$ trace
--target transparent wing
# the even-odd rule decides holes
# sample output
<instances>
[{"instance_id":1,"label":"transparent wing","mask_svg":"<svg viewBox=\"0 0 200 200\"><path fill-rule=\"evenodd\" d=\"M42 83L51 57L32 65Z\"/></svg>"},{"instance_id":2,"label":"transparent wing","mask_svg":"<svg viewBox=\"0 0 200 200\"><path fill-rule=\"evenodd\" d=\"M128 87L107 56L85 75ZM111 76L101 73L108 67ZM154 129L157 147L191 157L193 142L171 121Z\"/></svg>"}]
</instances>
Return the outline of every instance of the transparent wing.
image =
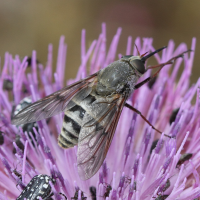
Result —
<instances>
[{"instance_id":1,"label":"transparent wing","mask_svg":"<svg viewBox=\"0 0 200 200\"><path fill-rule=\"evenodd\" d=\"M94 175L98 171L102 164L107 154L109 148L117 126L118 121L126 99L124 98L119 98L119 99L110 104L106 103L97 103L93 105L93 109L95 113L92 117L90 113L84 116L85 121L85 125L83 126L79 135L78 148L77 158L78 166L78 172L81 179L84 180L88 179Z\"/></svg>"},{"instance_id":2,"label":"transparent wing","mask_svg":"<svg viewBox=\"0 0 200 200\"><path fill-rule=\"evenodd\" d=\"M79 81L56 92L34 103L20 111L17 115L13 117L12 122L13 124L17 125L29 123L41 120L47 118L48 118L61 112L67 107L67 105L71 99L73 97L78 93L83 93L82 95L79 95L79 98L84 95L84 93L87 95L91 92L91 87L89 87L90 81L88 80L95 78L97 74L98 73L95 73L87 78Z\"/></svg>"}]
</instances>

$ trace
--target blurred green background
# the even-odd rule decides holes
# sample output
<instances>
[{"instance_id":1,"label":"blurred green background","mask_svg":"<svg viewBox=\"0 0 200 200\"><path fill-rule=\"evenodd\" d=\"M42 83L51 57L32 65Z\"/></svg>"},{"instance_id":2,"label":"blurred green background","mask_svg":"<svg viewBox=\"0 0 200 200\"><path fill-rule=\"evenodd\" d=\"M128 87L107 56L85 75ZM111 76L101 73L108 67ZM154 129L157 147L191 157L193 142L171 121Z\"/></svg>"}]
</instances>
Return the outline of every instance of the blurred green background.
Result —
<instances>
[{"instance_id":1,"label":"blurred green background","mask_svg":"<svg viewBox=\"0 0 200 200\"><path fill-rule=\"evenodd\" d=\"M57 49L59 41L61 35L65 35L65 41L68 46L67 55L66 78L74 78L80 63L80 52L81 30L86 28L87 48L93 39L97 39L100 32L102 22L105 22L107 26L107 41L109 45L118 27L122 27L122 32L118 49L118 52L125 52L128 35L132 36L134 40L137 36L146 37L153 37L155 49L168 44L168 39L174 39L176 46L181 42L185 42L190 49L192 37L197 37L197 46L195 54L195 59L192 77L192 82L196 81L200 74L199 66L200 60L200 44L198 39L200 38L200 29L199 25L200 19L200 14L199 10L200 2L199 0L186 1L182 0L169 1L165 0L145 0L141 1L137 0L28 0L8 0L4 1L0 1L0 47L1 65L3 64L4 54L7 51L14 55L17 54L22 58L26 55L31 55L32 50L36 50L38 59L42 64L46 63L48 43L52 43L54 48L54 63L56 63Z\"/></svg>"}]
</instances>

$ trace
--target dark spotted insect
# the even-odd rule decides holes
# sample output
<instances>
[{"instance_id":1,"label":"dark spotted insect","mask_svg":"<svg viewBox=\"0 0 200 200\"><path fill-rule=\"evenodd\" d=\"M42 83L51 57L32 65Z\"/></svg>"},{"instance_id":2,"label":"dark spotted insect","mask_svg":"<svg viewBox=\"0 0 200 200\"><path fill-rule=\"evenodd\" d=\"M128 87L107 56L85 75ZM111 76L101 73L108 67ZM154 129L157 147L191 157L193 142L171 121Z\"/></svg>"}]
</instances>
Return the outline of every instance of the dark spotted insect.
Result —
<instances>
[{"instance_id":1,"label":"dark spotted insect","mask_svg":"<svg viewBox=\"0 0 200 200\"><path fill-rule=\"evenodd\" d=\"M136 192L137 188L137 184L136 181L134 181L134 186L133 188Z\"/></svg>"},{"instance_id":2,"label":"dark spotted insect","mask_svg":"<svg viewBox=\"0 0 200 200\"><path fill-rule=\"evenodd\" d=\"M22 182L22 177L21 173L16 170L16 169L17 168L13 169L13 172L17 178L16 181L17 181L17 185L16 186L20 185L18 186L22 187L20 188L24 190L26 187Z\"/></svg>"},{"instance_id":3,"label":"dark spotted insect","mask_svg":"<svg viewBox=\"0 0 200 200\"><path fill-rule=\"evenodd\" d=\"M5 130L1 128L6 126L3 125L1 126L0 127L0 145L3 145L5 141L5 138L4 138L6 134Z\"/></svg>"},{"instance_id":4,"label":"dark spotted insect","mask_svg":"<svg viewBox=\"0 0 200 200\"><path fill-rule=\"evenodd\" d=\"M112 186L108 184L106 187L106 190L104 194L104 198L109 197L110 191L112 190Z\"/></svg>"},{"instance_id":5,"label":"dark spotted insect","mask_svg":"<svg viewBox=\"0 0 200 200\"><path fill-rule=\"evenodd\" d=\"M3 145L4 143L4 132L0 131L0 145Z\"/></svg>"},{"instance_id":6,"label":"dark spotted insect","mask_svg":"<svg viewBox=\"0 0 200 200\"><path fill-rule=\"evenodd\" d=\"M178 167L186 161L187 161L191 158L193 154L189 153L184 153L186 154L182 154L178 162L177 163L176 167Z\"/></svg>"},{"instance_id":7,"label":"dark spotted insect","mask_svg":"<svg viewBox=\"0 0 200 200\"><path fill-rule=\"evenodd\" d=\"M165 46L147 55L145 54L137 56L128 55L121 58L121 59L110 64L105 68L90 76L58 91L34 103L21 111L13 118L12 123L17 125L35 122L52 116L63 111L65 112L62 130L57 143L63 148L69 148L78 144L77 161L78 171L79 175L82 180L88 179L94 175L100 168L106 156L111 143L122 111L124 106L139 114L151 127L159 132L139 111L127 103L125 102L133 92L156 76L165 65L171 64L178 58L183 57L183 54L191 50L189 50L177 56L172 58L166 62L158 65L145 68L145 61L154 54L166 48ZM137 84L138 79L148 70L158 68L158 71L143 81Z\"/></svg>"},{"instance_id":8,"label":"dark spotted insect","mask_svg":"<svg viewBox=\"0 0 200 200\"><path fill-rule=\"evenodd\" d=\"M11 91L13 88L13 81L9 79L4 79L3 82L3 89L9 91Z\"/></svg>"},{"instance_id":9,"label":"dark spotted insect","mask_svg":"<svg viewBox=\"0 0 200 200\"><path fill-rule=\"evenodd\" d=\"M151 155L152 152L156 147L159 140L160 139L155 139L157 140L154 140L151 146L150 153Z\"/></svg>"},{"instance_id":10,"label":"dark spotted insect","mask_svg":"<svg viewBox=\"0 0 200 200\"><path fill-rule=\"evenodd\" d=\"M20 139L20 135L18 135L16 134L15 138L15 142L19 149L23 152L24 152L24 145L21 141ZM14 147L13 149L13 153L15 154L16 153L16 149Z\"/></svg>"},{"instance_id":11,"label":"dark spotted insect","mask_svg":"<svg viewBox=\"0 0 200 200\"><path fill-rule=\"evenodd\" d=\"M91 194L91 198L92 200L96 200L97 199L96 196L96 187L92 186L89 188Z\"/></svg>"},{"instance_id":12,"label":"dark spotted insect","mask_svg":"<svg viewBox=\"0 0 200 200\"><path fill-rule=\"evenodd\" d=\"M32 66L32 58L33 57L29 56L26 61L27 61L29 67ZM39 62L40 61L36 60L36 64L39 64Z\"/></svg>"},{"instance_id":13,"label":"dark spotted insect","mask_svg":"<svg viewBox=\"0 0 200 200\"><path fill-rule=\"evenodd\" d=\"M16 167L13 171L13 172L18 178L22 179L22 177L21 173L19 173L16 169Z\"/></svg>"},{"instance_id":14,"label":"dark spotted insect","mask_svg":"<svg viewBox=\"0 0 200 200\"><path fill-rule=\"evenodd\" d=\"M162 190L162 192L164 192L169 188L171 184L169 179L167 179L167 181L165 185Z\"/></svg>"},{"instance_id":15,"label":"dark spotted insect","mask_svg":"<svg viewBox=\"0 0 200 200\"><path fill-rule=\"evenodd\" d=\"M156 200L164 200L170 195L160 195L156 198L154 199Z\"/></svg>"},{"instance_id":16,"label":"dark spotted insect","mask_svg":"<svg viewBox=\"0 0 200 200\"><path fill-rule=\"evenodd\" d=\"M12 115L11 116L11 120L13 119L14 115L17 115L20 111L29 106L32 104L32 101L30 97L25 97L25 98L21 100L19 104L15 107L13 107ZM36 140L35 132L34 132L33 128L35 128L38 132L38 126L36 122L30 122L32 123L21 124L21 125L23 132L27 131L28 136L32 142L32 143L34 147L34 141L33 143L32 138L30 134L30 132L35 140ZM23 146L22 148L23 144L21 144L19 139L21 138L18 136L16 136L16 140L15 141L18 146L18 142L19 144L18 148L19 147L22 151L24 147Z\"/></svg>"},{"instance_id":17,"label":"dark spotted insect","mask_svg":"<svg viewBox=\"0 0 200 200\"><path fill-rule=\"evenodd\" d=\"M159 188L157 194L158 196L162 196L160 195L162 194L169 188L171 184L169 179L167 179L166 183Z\"/></svg>"},{"instance_id":18,"label":"dark spotted insect","mask_svg":"<svg viewBox=\"0 0 200 200\"><path fill-rule=\"evenodd\" d=\"M178 113L180 108L176 108L178 109L173 110L172 115L171 113L170 119L169 122L171 126L172 122L174 122Z\"/></svg>"},{"instance_id":19,"label":"dark spotted insect","mask_svg":"<svg viewBox=\"0 0 200 200\"><path fill-rule=\"evenodd\" d=\"M77 187L75 191L74 197L71 197L71 199L78 200L78 196L79 190ZM82 190L81 192L81 200L86 200L87 198L88 197L84 197L84 194Z\"/></svg>"},{"instance_id":20,"label":"dark spotted insect","mask_svg":"<svg viewBox=\"0 0 200 200\"><path fill-rule=\"evenodd\" d=\"M38 200L40 196L43 200L48 200L53 196L53 192L51 190L50 181L54 184L56 183L55 179L54 179L47 175L39 174L41 175L38 175L34 176L16 200L24 200L25 197L28 200Z\"/></svg>"},{"instance_id":21,"label":"dark spotted insect","mask_svg":"<svg viewBox=\"0 0 200 200\"><path fill-rule=\"evenodd\" d=\"M126 183L131 184L132 179L128 177L126 177L125 181L126 179ZM135 190L136 192L137 188L137 183L138 182L134 181L133 186L133 190Z\"/></svg>"}]
</instances>

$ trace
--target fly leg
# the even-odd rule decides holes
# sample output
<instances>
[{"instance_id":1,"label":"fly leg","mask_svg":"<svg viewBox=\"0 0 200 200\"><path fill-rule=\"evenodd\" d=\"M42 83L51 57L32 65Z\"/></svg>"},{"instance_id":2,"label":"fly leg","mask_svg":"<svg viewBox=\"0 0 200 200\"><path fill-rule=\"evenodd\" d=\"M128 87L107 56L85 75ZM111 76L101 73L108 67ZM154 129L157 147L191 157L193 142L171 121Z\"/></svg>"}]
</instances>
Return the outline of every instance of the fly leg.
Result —
<instances>
[{"instance_id":1,"label":"fly leg","mask_svg":"<svg viewBox=\"0 0 200 200\"><path fill-rule=\"evenodd\" d=\"M190 51L191 51L193 50L188 50L184 52L183 53L176 56L167 61L168 62L163 63L153 66L148 67L146 70L147 71L149 69L159 68L157 72L156 72L151 76L147 78L141 82L135 85L135 89L137 89L141 87L143 85L148 82L152 79L157 76L157 75L164 66L169 64L173 64L175 60L181 57L183 57L184 53L186 53Z\"/></svg>"},{"instance_id":2,"label":"fly leg","mask_svg":"<svg viewBox=\"0 0 200 200\"><path fill-rule=\"evenodd\" d=\"M138 114L143 118L141 119L145 119L143 120L148 123L152 128L161 134L163 133L157 129L146 119L144 115L142 115L142 113L138 110L127 103L125 103L125 106ZM165 134L164 135L166 136L170 138L171 138L171 137Z\"/></svg>"}]
</instances>

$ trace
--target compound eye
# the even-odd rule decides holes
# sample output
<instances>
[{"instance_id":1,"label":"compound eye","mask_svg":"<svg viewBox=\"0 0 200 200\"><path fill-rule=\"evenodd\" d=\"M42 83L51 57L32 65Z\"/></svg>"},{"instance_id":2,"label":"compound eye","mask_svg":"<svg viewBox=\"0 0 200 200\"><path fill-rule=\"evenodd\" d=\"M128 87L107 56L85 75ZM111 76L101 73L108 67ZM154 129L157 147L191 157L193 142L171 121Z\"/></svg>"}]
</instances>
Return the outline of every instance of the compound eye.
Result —
<instances>
[{"instance_id":1,"label":"compound eye","mask_svg":"<svg viewBox=\"0 0 200 200\"><path fill-rule=\"evenodd\" d=\"M134 67L136 68L139 73L144 74L145 72L145 68L144 64L141 60L137 59L135 60L130 61L130 64Z\"/></svg>"}]
</instances>

